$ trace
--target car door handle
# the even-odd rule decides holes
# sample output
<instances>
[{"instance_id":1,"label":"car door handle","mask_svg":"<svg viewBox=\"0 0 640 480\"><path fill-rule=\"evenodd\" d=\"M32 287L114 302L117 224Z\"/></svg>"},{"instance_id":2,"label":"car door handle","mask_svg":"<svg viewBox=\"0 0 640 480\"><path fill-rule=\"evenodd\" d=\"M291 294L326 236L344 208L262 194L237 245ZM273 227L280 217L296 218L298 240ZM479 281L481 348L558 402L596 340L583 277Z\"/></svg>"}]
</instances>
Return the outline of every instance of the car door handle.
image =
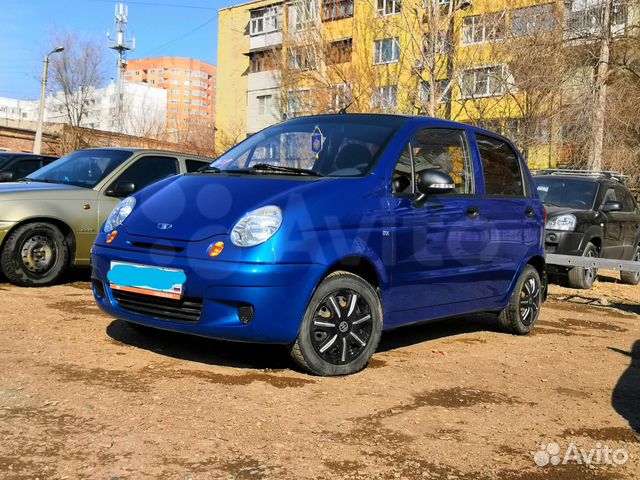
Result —
<instances>
[{"instance_id":1,"label":"car door handle","mask_svg":"<svg viewBox=\"0 0 640 480\"><path fill-rule=\"evenodd\" d=\"M533 207L527 207L525 211L525 215L530 218L534 216L535 211L534 211Z\"/></svg>"},{"instance_id":2,"label":"car door handle","mask_svg":"<svg viewBox=\"0 0 640 480\"><path fill-rule=\"evenodd\" d=\"M472 206L467 209L467 216L471 218L476 218L479 216L480 212L479 208L476 206Z\"/></svg>"}]
</instances>

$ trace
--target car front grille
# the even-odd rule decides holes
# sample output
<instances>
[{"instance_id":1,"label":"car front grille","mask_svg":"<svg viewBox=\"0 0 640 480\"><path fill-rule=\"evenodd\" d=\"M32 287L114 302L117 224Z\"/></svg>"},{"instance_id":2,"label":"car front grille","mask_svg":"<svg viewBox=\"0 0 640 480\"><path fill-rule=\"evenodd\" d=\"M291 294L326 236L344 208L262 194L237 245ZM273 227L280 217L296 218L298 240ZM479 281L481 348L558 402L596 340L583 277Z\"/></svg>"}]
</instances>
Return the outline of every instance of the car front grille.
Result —
<instances>
[{"instance_id":1,"label":"car front grille","mask_svg":"<svg viewBox=\"0 0 640 480\"><path fill-rule=\"evenodd\" d=\"M175 300L117 290L112 290L114 297L118 303L119 307L129 312L152 317L157 319L186 322L195 322L199 321L202 309L203 303L202 299L194 298L184 298L180 300Z\"/></svg>"}]
</instances>

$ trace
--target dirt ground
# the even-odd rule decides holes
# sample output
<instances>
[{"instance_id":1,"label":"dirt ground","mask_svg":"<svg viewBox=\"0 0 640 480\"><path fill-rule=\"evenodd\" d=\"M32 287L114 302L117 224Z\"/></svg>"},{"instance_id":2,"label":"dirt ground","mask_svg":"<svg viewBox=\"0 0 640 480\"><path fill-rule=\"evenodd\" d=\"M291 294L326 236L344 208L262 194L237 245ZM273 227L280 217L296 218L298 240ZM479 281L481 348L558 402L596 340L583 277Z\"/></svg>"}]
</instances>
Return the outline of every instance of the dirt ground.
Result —
<instances>
[{"instance_id":1,"label":"dirt ground","mask_svg":"<svg viewBox=\"0 0 640 480\"><path fill-rule=\"evenodd\" d=\"M0 282L0 478L195 479L337 479L635 479L640 478L640 436L629 427L640 418L640 287L618 285L614 276L601 277L590 293L554 287L535 333L523 338L499 333L490 317L471 317L398 330L385 335L369 369L355 376L329 379L311 377L296 370L282 348L226 343L167 333L145 336L102 314L93 304L86 271L80 271L64 285L43 289L21 289ZM603 458L605 447L617 451L617 460L629 457L624 465L593 461L590 467L571 459L558 465L536 466L535 459L558 461L550 444L559 444L561 458L572 444Z\"/></svg>"}]
</instances>

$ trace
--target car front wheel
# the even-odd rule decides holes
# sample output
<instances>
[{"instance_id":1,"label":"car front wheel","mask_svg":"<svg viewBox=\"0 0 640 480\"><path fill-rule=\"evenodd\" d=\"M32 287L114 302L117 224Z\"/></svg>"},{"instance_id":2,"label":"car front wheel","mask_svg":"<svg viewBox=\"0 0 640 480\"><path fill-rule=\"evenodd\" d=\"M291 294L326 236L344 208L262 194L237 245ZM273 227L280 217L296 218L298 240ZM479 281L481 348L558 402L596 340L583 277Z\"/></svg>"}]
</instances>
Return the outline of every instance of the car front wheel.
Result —
<instances>
[{"instance_id":1,"label":"car front wheel","mask_svg":"<svg viewBox=\"0 0 640 480\"><path fill-rule=\"evenodd\" d=\"M571 288L587 290L591 289L597 276L597 269L594 267L589 268L583 267L572 267L568 273L568 283ZM588 243L583 252L583 257L594 258L600 257L597 247L592 243Z\"/></svg>"},{"instance_id":2,"label":"car front wheel","mask_svg":"<svg viewBox=\"0 0 640 480\"><path fill-rule=\"evenodd\" d=\"M353 374L365 368L368 364L379 343L382 330L382 312L380 300L374 288L362 278L349 272L337 271L327 276L320 284L311 298L303 318L297 340L290 348L290 353L294 361L313 374L324 376L333 376Z\"/></svg>"},{"instance_id":3,"label":"car front wheel","mask_svg":"<svg viewBox=\"0 0 640 480\"><path fill-rule=\"evenodd\" d=\"M67 265L69 255L68 248L64 235L57 227L48 223L38 222L23 225L15 229L7 238L0 257L2 272L9 281L15 285L28 287L45 286L53 284L63 273Z\"/></svg>"},{"instance_id":4,"label":"car front wheel","mask_svg":"<svg viewBox=\"0 0 640 480\"><path fill-rule=\"evenodd\" d=\"M640 272L633 272L621 271L620 276L622 283L630 285L638 285L640 282ZM632 261L636 262L640 262L640 247L636 247Z\"/></svg>"}]
</instances>

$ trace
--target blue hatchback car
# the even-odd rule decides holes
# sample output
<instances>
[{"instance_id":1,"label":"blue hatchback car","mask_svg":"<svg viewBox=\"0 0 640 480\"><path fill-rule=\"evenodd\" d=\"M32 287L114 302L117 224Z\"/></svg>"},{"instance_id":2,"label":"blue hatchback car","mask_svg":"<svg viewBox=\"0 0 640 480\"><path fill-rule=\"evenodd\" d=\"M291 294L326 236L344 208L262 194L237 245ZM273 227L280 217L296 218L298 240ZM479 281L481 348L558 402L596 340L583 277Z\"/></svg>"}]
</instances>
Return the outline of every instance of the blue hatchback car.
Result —
<instances>
[{"instance_id":1,"label":"blue hatchback car","mask_svg":"<svg viewBox=\"0 0 640 480\"><path fill-rule=\"evenodd\" d=\"M161 181L123 200L107 220L92 250L93 285L96 302L106 313L133 324L228 340L286 344L294 360L313 374L348 375L366 367L385 329L477 312L494 312L502 328L514 334L527 334L537 322L545 291L544 212L526 165L515 147L500 135L466 125L428 118L391 115L346 114L296 118L266 129L235 146L203 170Z\"/></svg>"}]
</instances>

